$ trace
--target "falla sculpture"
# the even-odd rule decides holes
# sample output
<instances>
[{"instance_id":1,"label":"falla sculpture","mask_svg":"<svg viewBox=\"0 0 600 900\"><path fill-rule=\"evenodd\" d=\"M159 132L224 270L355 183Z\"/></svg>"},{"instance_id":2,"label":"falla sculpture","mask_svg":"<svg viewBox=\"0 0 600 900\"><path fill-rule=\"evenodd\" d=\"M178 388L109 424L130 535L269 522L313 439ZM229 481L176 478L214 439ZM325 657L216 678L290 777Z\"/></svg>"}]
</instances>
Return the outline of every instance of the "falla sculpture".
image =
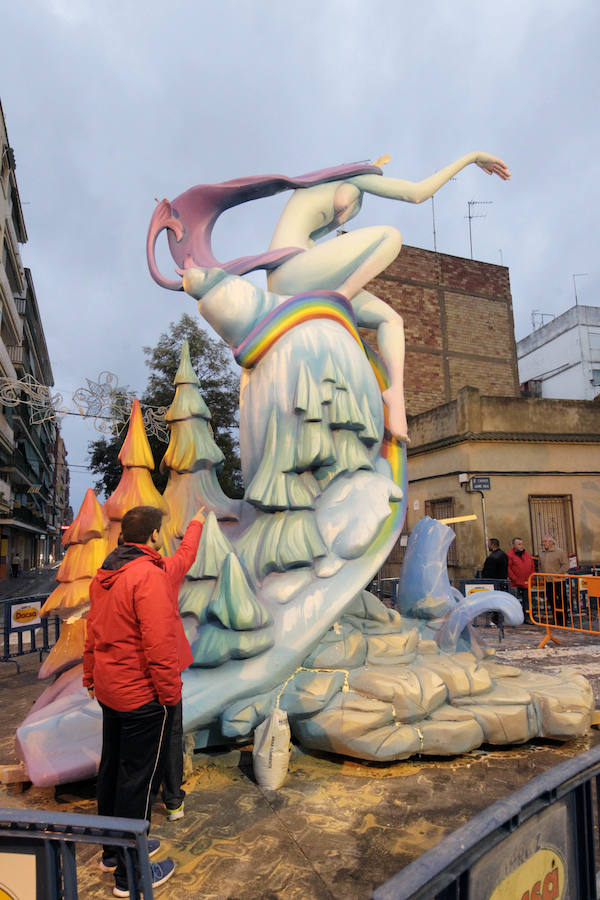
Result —
<instances>
[{"instance_id":1,"label":"falla sculpture","mask_svg":"<svg viewBox=\"0 0 600 900\"><path fill-rule=\"evenodd\" d=\"M424 518L412 532L399 584L397 612L386 608L365 588L384 562L401 531L406 508L406 421L403 392L404 340L402 319L364 286L391 263L401 248L400 232L388 226L364 228L319 241L358 214L365 193L411 202L424 201L470 162L506 180L511 176L503 161L475 151L418 183L384 177L378 164L363 163L339 166L297 177L261 176L195 187L173 200L157 204L148 231L147 252L151 276L166 289L184 290L198 301L199 313L229 345L242 370L240 397L240 440L245 499L231 501L219 487L218 469L223 456L212 438L209 414L185 344L167 419L171 441L160 466L169 474L167 489L155 504L167 507L163 530L164 551L172 554L200 503L209 510L198 554L180 591L180 610L195 659L184 675L184 726L199 747L248 738L276 705L287 711L294 739L304 746L370 760L401 760L415 754L454 755L481 745L523 742L541 735L565 740L588 731L595 703L586 679L568 672L560 678L496 664L469 624L482 610L500 610L512 626L522 622L521 605L510 595L494 591L465 600L449 583L445 557L453 532L439 522ZM77 683L78 658L56 665L64 670L17 731L17 746L34 784L50 784L93 775L100 751L100 710ZM284 191L292 192L268 247L262 254L218 262L211 251L211 231L224 210ZM104 531L94 509L97 540L116 542L122 503L148 502L151 481L135 471L151 469L139 410L134 410L122 457L127 485L104 504ZM179 278L164 278L155 263L155 243L164 229ZM256 269L267 270L266 291L243 276ZM376 330L377 353L362 341L360 326Z\"/></svg>"}]
</instances>

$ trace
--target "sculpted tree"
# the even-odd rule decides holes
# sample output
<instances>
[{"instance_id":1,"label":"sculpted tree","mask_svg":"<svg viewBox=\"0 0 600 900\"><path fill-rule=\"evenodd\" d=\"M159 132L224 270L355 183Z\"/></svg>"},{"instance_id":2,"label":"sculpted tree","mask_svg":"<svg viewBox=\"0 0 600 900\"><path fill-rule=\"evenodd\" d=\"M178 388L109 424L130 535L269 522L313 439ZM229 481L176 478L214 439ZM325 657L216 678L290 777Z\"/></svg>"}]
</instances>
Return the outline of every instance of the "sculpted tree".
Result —
<instances>
[{"instance_id":1,"label":"sculpted tree","mask_svg":"<svg viewBox=\"0 0 600 900\"><path fill-rule=\"evenodd\" d=\"M107 554L108 521L91 488L86 493L78 515L63 536L62 544L68 548L57 574L58 585L46 601L41 611L41 616L58 615L63 619L59 639L40 668L39 677L45 678L65 670L81 662L86 634L86 619L89 608L89 584Z\"/></svg>"},{"instance_id":2,"label":"sculpted tree","mask_svg":"<svg viewBox=\"0 0 600 900\"><path fill-rule=\"evenodd\" d=\"M206 506L207 517L196 559L187 574L180 593L180 607L194 656L194 666L214 666L232 658L251 657L271 646L272 640L266 629L271 623L269 615L253 592L239 559L218 522L237 522L240 501L230 500L221 490L216 471L223 461L223 454L213 439L210 412L200 392L199 381L192 367L188 342L184 341L174 383L176 387L175 397L166 415L170 441L160 469L170 477L163 498L168 504L169 516L162 527L163 548L168 556L175 552L191 518L200 506Z\"/></svg>"},{"instance_id":3,"label":"sculpted tree","mask_svg":"<svg viewBox=\"0 0 600 900\"><path fill-rule=\"evenodd\" d=\"M123 468L121 479L117 487L104 504L104 511L110 521L108 548L109 552L117 546L121 520L126 512L133 507L140 505L151 505L167 512L167 504L154 485L150 474L154 467L154 460L145 431L139 401L136 397L133 402L128 431L118 456L119 461Z\"/></svg>"}]
</instances>

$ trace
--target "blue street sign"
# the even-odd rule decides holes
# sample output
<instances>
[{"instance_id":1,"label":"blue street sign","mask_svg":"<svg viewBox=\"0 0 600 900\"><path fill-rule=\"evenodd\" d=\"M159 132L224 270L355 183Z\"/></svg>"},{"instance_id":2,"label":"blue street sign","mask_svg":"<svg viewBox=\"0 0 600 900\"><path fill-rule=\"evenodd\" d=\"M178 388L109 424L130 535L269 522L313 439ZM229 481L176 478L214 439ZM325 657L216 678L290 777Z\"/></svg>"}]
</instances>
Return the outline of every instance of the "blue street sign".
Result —
<instances>
[{"instance_id":1,"label":"blue street sign","mask_svg":"<svg viewBox=\"0 0 600 900\"><path fill-rule=\"evenodd\" d=\"M490 476L473 476L471 480L471 490L490 490Z\"/></svg>"}]
</instances>

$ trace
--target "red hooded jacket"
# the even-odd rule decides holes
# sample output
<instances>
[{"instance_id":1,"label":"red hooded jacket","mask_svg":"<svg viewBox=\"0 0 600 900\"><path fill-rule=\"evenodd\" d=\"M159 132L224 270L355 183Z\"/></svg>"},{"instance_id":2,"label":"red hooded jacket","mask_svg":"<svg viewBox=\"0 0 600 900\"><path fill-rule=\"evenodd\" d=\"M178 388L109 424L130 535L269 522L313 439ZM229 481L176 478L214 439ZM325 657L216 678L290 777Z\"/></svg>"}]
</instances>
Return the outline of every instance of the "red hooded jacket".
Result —
<instances>
[{"instance_id":1,"label":"red hooded jacket","mask_svg":"<svg viewBox=\"0 0 600 900\"><path fill-rule=\"evenodd\" d=\"M535 572L535 566L534 561L530 554L526 551L519 555L512 547L508 552L508 577L513 587L527 587L528 579L531 573Z\"/></svg>"},{"instance_id":2,"label":"red hooded jacket","mask_svg":"<svg viewBox=\"0 0 600 900\"><path fill-rule=\"evenodd\" d=\"M98 701L117 711L131 711L154 699L167 706L175 705L181 698L181 672L190 665L193 659L178 611L178 593L181 581L194 561L202 531L201 522L191 522L177 551L173 556L166 558L147 545L125 544L109 555L90 584L91 606L87 622L87 635L83 661L83 684L87 687L93 686Z\"/></svg>"}]
</instances>

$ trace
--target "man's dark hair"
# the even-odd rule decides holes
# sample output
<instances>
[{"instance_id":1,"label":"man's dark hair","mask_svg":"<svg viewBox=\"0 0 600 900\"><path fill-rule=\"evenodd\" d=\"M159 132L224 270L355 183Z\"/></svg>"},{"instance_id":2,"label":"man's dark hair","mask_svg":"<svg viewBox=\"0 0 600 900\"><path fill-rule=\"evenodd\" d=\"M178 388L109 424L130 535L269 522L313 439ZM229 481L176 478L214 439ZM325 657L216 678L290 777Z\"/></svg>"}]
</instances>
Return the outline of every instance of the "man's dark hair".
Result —
<instances>
[{"instance_id":1,"label":"man's dark hair","mask_svg":"<svg viewBox=\"0 0 600 900\"><path fill-rule=\"evenodd\" d=\"M512 542L514 545L514 542L518 540L522 540L522 538L518 536L516 536L512 538Z\"/></svg>"},{"instance_id":2,"label":"man's dark hair","mask_svg":"<svg viewBox=\"0 0 600 900\"><path fill-rule=\"evenodd\" d=\"M121 527L124 543L135 543L142 544L146 543L153 531L161 527L163 514L161 510L152 506L138 506L129 510L124 516L121 523Z\"/></svg>"},{"instance_id":3,"label":"man's dark hair","mask_svg":"<svg viewBox=\"0 0 600 900\"><path fill-rule=\"evenodd\" d=\"M490 538L489 541L490 544L493 545L494 549L498 549L500 547L500 543L498 539L492 538Z\"/></svg>"}]
</instances>

